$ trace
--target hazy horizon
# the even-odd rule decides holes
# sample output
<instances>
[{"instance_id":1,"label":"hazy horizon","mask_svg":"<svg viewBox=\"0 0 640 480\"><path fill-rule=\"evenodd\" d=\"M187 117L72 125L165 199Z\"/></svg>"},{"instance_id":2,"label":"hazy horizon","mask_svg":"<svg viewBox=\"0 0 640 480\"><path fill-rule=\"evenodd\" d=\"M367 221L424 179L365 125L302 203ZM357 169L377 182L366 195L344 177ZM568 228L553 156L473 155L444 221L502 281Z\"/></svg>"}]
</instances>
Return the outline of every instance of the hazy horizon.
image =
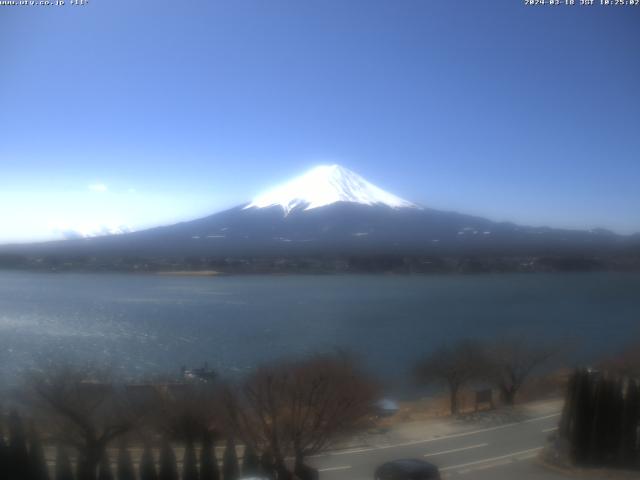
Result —
<instances>
[{"instance_id":1,"label":"hazy horizon","mask_svg":"<svg viewBox=\"0 0 640 480\"><path fill-rule=\"evenodd\" d=\"M137 228L129 225L111 224L103 224L103 228L107 229L111 228L115 231L106 231L102 233L98 233L95 229L91 231L74 230L70 229L66 231L62 230L55 232L48 237L4 242L0 239L0 245L5 245L13 243L27 243L44 241L59 240L80 237L84 235L92 236L102 234L114 234L132 232L160 226L168 226L180 222L193 220L213 214L219 213L227 209L251 204L251 200L288 182L280 182L276 185L273 185L259 192L248 200L213 211L207 212L191 217L180 218L163 223L144 225ZM547 224L530 224L525 226L539 227L566 228L572 230L589 230L589 227L569 227L561 225L554 226ZM430 205L426 205L416 202L416 205L425 208L435 208L444 211L455 211L445 207L439 208ZM512 222L508 219L498 219L478 214L477 215L493 221L503 222ZM639 232L618 232L616 233L632 235ZM456 211L456 213L470 214L470 211ZM100 190L97 186L93 186L93 190ZM378 188L382 185L374 185ZM96 227L92 225L88 227ZM118 230L124 228L126 230Z\"/></svg>"}]
</instances>

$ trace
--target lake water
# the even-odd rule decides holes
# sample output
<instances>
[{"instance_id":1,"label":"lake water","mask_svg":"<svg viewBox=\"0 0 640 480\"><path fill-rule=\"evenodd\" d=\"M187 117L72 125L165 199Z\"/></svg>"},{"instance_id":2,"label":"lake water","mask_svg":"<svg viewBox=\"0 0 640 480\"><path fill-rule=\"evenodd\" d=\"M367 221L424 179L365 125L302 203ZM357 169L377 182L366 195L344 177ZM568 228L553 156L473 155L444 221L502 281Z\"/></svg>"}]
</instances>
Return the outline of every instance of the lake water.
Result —
<instances>
[{"instance_id":1,"label":"lake water","mask_svg":"<svg viewBox=\"0 0 640 480\"><path fill-rule=\"evenodd\" d=\"M0 272L0 371L5 380L14 379L19 370L48 361L92 361L134 373L178 371L181 365L198 366L206 361L216 369L229 374L246 371L259 362L290 355L300 355L343 347L360 354L366 366L386 379L405 378L415 360L441 344L465 337L526 333L534 338L571 339L574 347L571 357L584 359L617 348L640 332L640 275L604 273L578 274L513 274L462 276L386 276L382 275L178 277L122 274L46 274L19 272Z\"/></svg>"}]
</instances>

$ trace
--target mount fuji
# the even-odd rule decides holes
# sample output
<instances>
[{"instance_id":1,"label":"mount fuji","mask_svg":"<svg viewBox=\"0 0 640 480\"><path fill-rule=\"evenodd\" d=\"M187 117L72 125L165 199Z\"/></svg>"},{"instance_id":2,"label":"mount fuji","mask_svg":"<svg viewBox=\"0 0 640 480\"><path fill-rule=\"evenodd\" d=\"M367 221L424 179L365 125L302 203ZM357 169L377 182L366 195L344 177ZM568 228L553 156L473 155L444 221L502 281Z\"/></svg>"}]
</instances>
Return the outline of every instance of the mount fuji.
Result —
<instances>
[{"instance_id":1,"label":"mount fuji","mask_svg":"<svg viewBox=\"0 0 640 480\"><path fill-rule=\"evenodd\" d=\"M410 202L384 190L340 165L317 166L303 175L265 192L245 204L196 220L136 232L27 245L4 246L0 252L25 255L31 257L66 257L145 262L151 259L182 259L216 259L297 258L301 257L342 258L371 255L437 257L483 256L487 257L565 255L596 255L638 252L639 236L621 236L605 230L573 230L522 226L506 222L496 222L479 217L433 209Z\"/></svg>"}]
</instances>

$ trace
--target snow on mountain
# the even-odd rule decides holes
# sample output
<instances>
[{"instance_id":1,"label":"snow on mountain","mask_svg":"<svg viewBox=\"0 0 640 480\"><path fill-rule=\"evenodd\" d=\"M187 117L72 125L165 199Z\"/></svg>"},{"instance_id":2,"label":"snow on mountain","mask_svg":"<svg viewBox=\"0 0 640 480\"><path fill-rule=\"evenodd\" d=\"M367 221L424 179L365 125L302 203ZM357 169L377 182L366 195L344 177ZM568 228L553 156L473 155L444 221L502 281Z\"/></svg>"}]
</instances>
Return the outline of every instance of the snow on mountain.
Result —
<instances>
[{"instance_id":1,"label":"snow on mountain","mask_svg":"<svg viewBox=\"0 0 640 480\"><path fill-rule=\"evenodd\" d=\"M297 207L309 210L340 202L347 202L368 205L385 205L392 208L420 208L419 206L396 196L374 185L352 171L338 165L323 165L314 168L308 172L259 196L247 205L244 209L278 206L282 207L286 216Z\"/></svg>"}]
</instances>

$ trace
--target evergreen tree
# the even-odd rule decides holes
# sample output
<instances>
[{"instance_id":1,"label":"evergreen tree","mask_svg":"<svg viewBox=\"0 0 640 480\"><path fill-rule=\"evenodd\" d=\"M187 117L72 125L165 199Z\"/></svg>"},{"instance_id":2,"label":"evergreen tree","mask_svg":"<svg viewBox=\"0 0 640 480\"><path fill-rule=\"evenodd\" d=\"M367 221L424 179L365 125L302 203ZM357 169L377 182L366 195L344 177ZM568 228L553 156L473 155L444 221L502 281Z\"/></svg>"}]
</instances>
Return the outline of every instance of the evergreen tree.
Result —
<instances>
[{"instance_id":1,"label":"evergreen tree","mask_svg":"<svg viewBox=\"0 0 640 480\"><path fill-rule=\"evenodd\" d=\"M30 440L29 461L30 473L29 480L49 480L49 474L43 448L36 430L32 426L30 429L29 442Z\"/></svg>"},{"instance_id":2,"label":"evergreen tree","mask_svg":"<svg viewBox=\"0 0 640 480\"><path fill-rule=\"evenodd\" d=\"M559 429L561 436L569 441L571 459L577 464L609 467L640 466L640 386L636 380L625 380L606 374L589 372L582 370L574 373L569 382L566 402Z\"/></svg>"},{"instance_id":3,"label":"evergreen tree","mask_svg":"<svg viewBox=\"0 0 640 480\"><path fill-rule=\"evenodd\" d=\"M7 446L4 439L4 433L2 429L2 425L1 420L0 423L0 472L8 472L7 457L8 453L7 452ZM0 420L2 413L0 409Z\"/></svg>"},{"instance_id":4,"label":"evergreen tree","mask_svg":"<svg viewBox=\"0 0 640 480\"><path fill-rule=\"evenodd\" d=\"M561 418L559 425L558 433L561 438L569 439L575 424L576 405L577 399L578 372L576 371L568 378L567 390Z\"/></svg>"},{"instance_id":5,"label":"evergreen tree","mask_svg":"<svg viewBox=\"0 0 640 480\"><path fill-rule=\"evenodd\" d=\"M200 480L220 480L220 476L212 434L209 432L205 432L203 436L201 452L200 453Z\"/></svg>"},{"instance_id":6,"label":"evergreen tree","mask_svg":"<svg viewBox=\"0 0 640 480\"><path fill-rule=\"evenodd\" d=\"M223 457L223 480L238 480L239 476L239 465L234 441L230 436L227 440Z\"/></svg>"},{"instance_id":7,"label":"evergreen tree","mask_svg":"<svg viewBox=\"0 0 640 480\"><path fill-rule=\"evenodd\" d=\"M136 480L135 472L131 456L126 444L121 443L119 448L117 462L117 472L118 480Z\"/></svg>"},{"instance_id":8,"label":"evergreen tree","mask_svg":"<svg viewBox=\"0 0 640 480\"><path fill-rule=\"evenodd\" d=\"M29 464L29 455L22 420L16 411L11 411L9 418L9 443L7 451L8 463L7 473L5 478L8 480L24 480L28 478L30 473Z\"/></svg>"},{"instance_id":9,"label":"evergreen tree","mask_svg":"<svg viewBox=\"0 0 640 480\"><path fill-rule=\"evenodd\" d=\"M106 449L105 449L99 463L98 468L98 480L114 480L114 476L112 470L110 458Z\"/></svg>"},{"instance_id":10,"label":"evergreen tree","mask_svg":"<svg viewBox=\"0 0 640 480\"><path fill-rule=\"evenodd\" d=\"M89 462L82 451L78 451L76 460L75 471L75 475L78 480L95 480L95 471L93 475L92 474Z\"/></svg>"},{"instance_id":11,"label":"evergreen tree","mask_svg":"<svg viewBox=\"0 0 640 480\"><path fill-rule=\"evenodd\" d=\"M261 456L260 461L260 465L261 471L263 476L270 480L275 480L275 470L273 456L269 451L265 451Z\"/></svg>"},{"instance_id":12,"label":"evergreen tree","mask_svg":"<svg viewBox=\"0 0 640 480\"><path fill-rule=\"evenodd\" d=\"M603 461L604 465L611 466L617 465L619 444L620 440L620 432L621 420L620 415L622 408L620 400L621 388L619 381L614 378L607 378L607 391L606 412L605 416L606 422L604 426L602 434L604 438L603 443Z\"/></svg>"},{"instance_id":13,"label":"evergreen tree","mask_svg":"<svg viewBox=\"0 0 640 480\"><path fill-rule=\"evenodd\" d=\"M243 476L249 477L258 475L260 471L260 461L255 451L251 445L247 444L244 451L243 457L242 472Z\"/></svg>"},{"instance_id":14,"label":"evergreen tree","mask_svg":"<svg viewBox=\"0 0 640 480\"><path fill-rule=\"evenodd\" d=\"M176 459L174 452L170 444L167 440L164 440L160 454L160 459L159 480L179 480Z\"/></svg>"},{"instance_id":15,"label":"evergreen tree","mask_svg":"<svg viewBox=\"0 0 640 480\"><path fill-rule=\"evenodd\" d=\"M590 447L593 418L593 406L594 404L592 382L593 375L585 370L581 370L576 373L576 395L574 419L574 425L572 430L570 439L571 449L571 455L574 462L580 464L588 463Z\"/></svg>"},{"instance_id":16,"label":"evergreen tree","mask_svg":"<svg viewBox=\"0 0 640 480\"><path fill-rule=\"evenodd\" d=\"M620 378L616 378L613 383L612 390L609 435L609 449L608 453L610 465L620 466L622 462L622 444L624 413L624 392L625 386Z\"/></svg>"},{"instance_id":17,"label":"evergreen tree","mask_svg":"<svg viewBox=\"0 0 640 480\"><path fill-rule=\"evenodd\" d=\"M285 462L278 462L277 460L275 468L276 476L278 480L293 480L293 475L286 467L284 463Z\"/></svg>"},{"instance_id":18,"label":"evergreen tree","mask_svg":"<svg viewBox=\"0 0 640 480\"><path fill-rule=\"evenodd\" d=\"M184 451L182 480L198 480L197 460L193 442L189 439L186 443Z\"/></svg>"},{"instance_id":19,"label":"evergreen tree","mask_svg":"<svg viewBox=\"0 0 640 480\"><path fill-rule=\"evenodd\" d=\"M319 480L319 473L316 469L309 466L305 464L302 458L296 458L294 469L294 472L297 478L301 480Z\"/></svg>"},{"instance_id":20,"label":"evergreen tree","mask_svg":"<svg viewBox=\"0 0 640 480\"><path fill-rule=\"evenodd\" d=\"M610 400L610 383L604 376L600 376L595 383L595 388L593 396L594 401L593 416L593 420L591 424L589 453L588 456L588 464L600 466L605 463L607 447Z\"/></svg>"},{"instance_id":21,"label":"evergreen tree","mask_svg":"<svg viewBox=\"0 0 640 480\"><path fill-rule=\"evenodd\" d=\"M626 466L631 467L638 466L638 459L639 455L638 448L638 430L640 427L640 393L637 381L629 380L623 410L623 425L621 435L621 463Z\"/></svg>"},{"instance_id":22,"label":"evergreen tree","mask_svg":"<svg viewBox=\"0 0 640 480\"><path fill-rule=\"evenodd\" d=\"M65 448L59 445L58 444L56 451L55 479L56 480L74 480L71 464L70 460Z\"/></svg>"},{"instance_id":23,"label":"evergreen tree","mask_svg":"<svg viewBox=\"0 0 640 480\"><path fill-rule=\"evenodd\" d=\"M151 449L148 443L145 443L144 449L140 461L139 470L139 474L140 480L158 480L158 474L156 469L155 460Z\"/></svg>"}]
</instances>

